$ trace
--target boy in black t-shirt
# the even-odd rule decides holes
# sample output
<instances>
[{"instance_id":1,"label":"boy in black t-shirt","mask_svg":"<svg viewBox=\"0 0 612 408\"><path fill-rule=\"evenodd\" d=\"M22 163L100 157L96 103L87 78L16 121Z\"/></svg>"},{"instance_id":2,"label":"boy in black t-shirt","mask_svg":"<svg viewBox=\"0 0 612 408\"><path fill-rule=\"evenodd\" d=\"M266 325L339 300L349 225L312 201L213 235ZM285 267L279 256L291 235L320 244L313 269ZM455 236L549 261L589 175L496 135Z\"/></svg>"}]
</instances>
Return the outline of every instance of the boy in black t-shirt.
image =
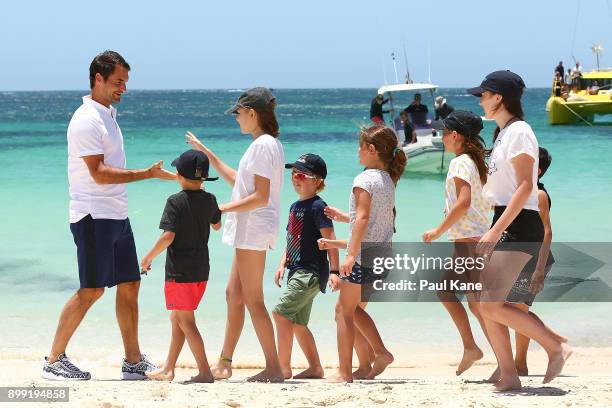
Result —
<instances>
[{"instance_id":1,"label":"boy in black t-shirt","mask_svg":"<svg viewBox=\"0 0 612 408\"><path fill-rule=\"evenodd\" d=\"M275 276L275 283L279 288L285 272L285 268L289 270L286 286L281 294L279 302L272 311L277 330L279 363L286 379L292 378L291 363L291 355L294 333L308 361L308 368L293 378L323 378L323 372L313 335L307 327L314 298L319 291L324 292L329 279L332 290L337 290L338 280L338 250L319 251L317 240L321 238L335 239L332 221L324 213L324 208L328 205L316 194L324 189L324 180L327 174L326 165L322 158L314 154L304 154L294 163L284 165L292 170L292 184L300 199L291 205L287 230L287 245ZM329 264L327 257L329 252ZM329 267L331 263L332 272Z\"/></svg>"},{"instance_id":2,"label":"boy in black t-shirt","mask_svg":"<svg viewBox=\"0 0 612 408\"><path fill-rule=\"evenodd\" d=\"M183 190L168 198L159 226L164 232L151 250L141 261L141 268L144 274L150 269L153 259L167 248L165 271L165 285L164 289L167 309L171 310L172 336L170 348L165 364L158 370L146 373L149 379L163 381L173 381L176 362L186 339L196 360L199 371L197 375L191 378L188 382L214 382L206 356L202 338L196 325L194 313L205 291L209 273L209 263L208 242L211 226L217 231L221 226L221 214L215 196L202 189L202 182L215 180L218 178L208 178L209 163L206 154L195 150L188 150L171 163L177 168L177 179Z\"/></svg>"}]
</instances>

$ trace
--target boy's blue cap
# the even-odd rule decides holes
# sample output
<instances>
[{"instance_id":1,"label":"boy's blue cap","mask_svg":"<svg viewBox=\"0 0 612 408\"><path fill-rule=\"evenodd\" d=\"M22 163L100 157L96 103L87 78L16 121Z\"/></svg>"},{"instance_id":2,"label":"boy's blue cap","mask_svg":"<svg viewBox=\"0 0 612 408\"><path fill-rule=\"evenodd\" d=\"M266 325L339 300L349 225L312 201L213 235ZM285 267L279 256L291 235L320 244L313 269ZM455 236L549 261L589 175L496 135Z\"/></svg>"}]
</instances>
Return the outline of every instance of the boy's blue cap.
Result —
<instances>
[{"instance_id":1,"label":"boy's blue cap","mask_svg":"<svg viewBox=\"0 0 612 408\"><path fill-rule=\"evenodd\" d=\"M327 169L325 161L319 156L315 154L308 153L301 156L293 163L285 164L286 169L293 168L310 173L323 179L325 179L327 175Z\"/></svg>"},{"instance_id":2,"label":"boy's blue cap","mask_svg":"<svg viewBox=\"0 0 612 408\"><path fill-rule=\"evenodd\" d=\"M208 178L209 168L209 161L207 156L202 152L193 149L184 152L170 164L175 167L180 175L187 179L201 181L214 181L218 179L218 177Z\"/></svg>"}]
</instances>

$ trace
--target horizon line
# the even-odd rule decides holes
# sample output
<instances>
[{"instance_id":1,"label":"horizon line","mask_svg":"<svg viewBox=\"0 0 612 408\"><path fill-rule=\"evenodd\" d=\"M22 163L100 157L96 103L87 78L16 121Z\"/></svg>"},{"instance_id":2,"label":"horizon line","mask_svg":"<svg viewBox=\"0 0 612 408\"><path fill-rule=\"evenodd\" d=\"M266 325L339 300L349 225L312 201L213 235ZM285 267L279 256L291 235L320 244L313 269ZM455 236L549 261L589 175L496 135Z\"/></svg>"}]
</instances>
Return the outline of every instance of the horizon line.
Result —
<instances>
[{"instance_id":1,"label":"horizon line","mask_svg":"<svg viewBox=\"0 0 612 408\"><path fill-rule=\"evenodd\" d=\"M148 91L219 91L236 92L245 91L251 87L240 87L238 88L135 88L129 90L125 93ZM294 88L284 87L268 87L273 90L372 90L376 90L379 88L365 87L298 87ZM0 90L0 93L15 93L38 92L86 92L91 90L89 89L33 89L29 90L25 89L19 89L15 90L7 89L5 90ZM466 89L470 87L456 86L450 87L448 86L438 86L438 89ZM526 90L541 89L550 89L550 86L538 86L534 87L527 87Z\"/></svg>"}]
</instances>

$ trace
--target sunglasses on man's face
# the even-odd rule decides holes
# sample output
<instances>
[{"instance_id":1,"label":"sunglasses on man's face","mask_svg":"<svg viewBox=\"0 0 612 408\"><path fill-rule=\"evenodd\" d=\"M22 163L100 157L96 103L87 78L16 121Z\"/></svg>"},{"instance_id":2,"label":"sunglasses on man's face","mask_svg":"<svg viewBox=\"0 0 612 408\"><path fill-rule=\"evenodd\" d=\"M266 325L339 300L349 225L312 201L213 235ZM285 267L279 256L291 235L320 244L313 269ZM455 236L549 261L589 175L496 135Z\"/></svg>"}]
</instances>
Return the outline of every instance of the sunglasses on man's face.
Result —
<instances>
[{"instance_id":1,"label":"sunglasses on man's face","mask_svg":"<svg viewBox=\"0 0 612 408\"><path fill-rule=\"evenodd\" d=\"M316 179L318 177L308 174L302 172L292 171L292 177L293 177L298 180L312 179Z\"/></svg>"}]
</instances>

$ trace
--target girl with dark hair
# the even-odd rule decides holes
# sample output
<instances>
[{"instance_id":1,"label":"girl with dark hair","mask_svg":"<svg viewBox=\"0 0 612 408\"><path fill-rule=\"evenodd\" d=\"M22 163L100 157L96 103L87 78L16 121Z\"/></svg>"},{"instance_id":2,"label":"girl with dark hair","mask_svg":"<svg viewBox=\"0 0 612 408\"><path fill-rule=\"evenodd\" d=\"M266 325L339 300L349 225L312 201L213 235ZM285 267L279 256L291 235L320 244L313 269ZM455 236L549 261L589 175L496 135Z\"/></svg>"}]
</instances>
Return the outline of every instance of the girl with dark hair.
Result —
<instances>
[{"instance_id":1,"label":"girl with dark hair","mask_svg":"<svg viewBox=\"0 0 612 408\"><path fill-rule=\"evenodd\" d=\"M398 147L398 140L393 130L383 125L372 125L362 130L360 135L359 160L366 169L354 178L350 197L348 218L349 224L349 241L319 239L320 249L336 248L347 248L347 254L340 268L340 294L336 309L337 334L339 359L339 372L329 380L344 382L353 382L352 360L357 328L372 348L374 355L372 367L365 378L372 379L379 375L393 360L392 354L387 350L371 317L360 304L362 285L370 284L377 278L372 269L361 264L362 243L390 243L394 232L395 187L406 166L406 156L402 149ZM333 219L346 218L345 214L340 213L334 208L325 212Z\"/></svg>"},{"instance_id":2,"label":"girl with dark hair","mask_svg":"<svg viewBox=\"0 0 612 408\"><path fill-rule=\"evenodd\" d=\"M484 142L479 134L483 127L481 117L467 111L454 111L441 121L434 122L433 126L443 131L442 138L445 150L456 155L450 162L445 186L446 199L445 218L439 226L424 233L422 238L424 242L433 242L446 232L450 241L454 242L454 257L474 258L474 248L480 237L488 231L490 204L483 193L483 187L487 179L487 165L485 161ZM453 291L444 291L439 293L440 300L451 316L460 334L464 349L463 356L455 374L460 375L483 357L482 351L475 342L467 313L461 302ZM478 270L464 271L460 274L451 271L443 277L445 281L460 278L478 282ZM469 308L478 320L485 333L484 324L478 308L478 300L473 292L468 292L467 296Z\"/></svg>"},{"instance_id":3,"label":"girl with dark hair","mask_svg":"<svg viewBox=\"0 0 612 408\"><path fill-rule=\"evenodd\" d=\"M480 239L477 250L490 259L482 274L483 290L480 299L480 312L484 318L486 331L498 361L499 375L491 378L497 391L521 389L521 384L513 358L508 328L512 327L516 331L538 342L547 351L549 362L543 383L548 383L559 375L573 350L556 336L536 317L512 305L522 301L514 299L519 276L523 270L534 269L544 237L544 228L538 212L537 178L538 168L538 142L531 128L523 119L523 111L520 101L525 85L519 75L509 71L497 71L488 75L479 87L467 90L473 95L478 96L486 118L494 119L498 126L495 132L489 165L489 172L485 192L494 200L495 212L491 229Z\"/></svg>"},{"instance_id":4,"label":"girl with dark hair","mask_svg":"<svg viewBox=\"0 0 612 408\"><path fill-rule=\"evenodd\" d=\"M263 285L266 251L275 247L280 221L280 196L284 173L284 154L282 145L278 139L278 125L274 112L276 100L267 88L252 88L242 95L233 107L226 112L235 114L242 133L251 135L253 140L241 159L237 170L230 167L201 142L191 132L187 132L187 142L207 155L212 166L233 188L231 202L219 206L221 212L228 213L223 232L223 242L234 247L235 251L226 293L228 312L224 344L219 361L211 368L215 379L229 378L232 374L231 367L232 357L244 324L245 305L248 310L265 357L266 365L264 371L246 380L262 382L284 382L277 353L272 323L264 302Z\"/></svg>"}]
</instances>

